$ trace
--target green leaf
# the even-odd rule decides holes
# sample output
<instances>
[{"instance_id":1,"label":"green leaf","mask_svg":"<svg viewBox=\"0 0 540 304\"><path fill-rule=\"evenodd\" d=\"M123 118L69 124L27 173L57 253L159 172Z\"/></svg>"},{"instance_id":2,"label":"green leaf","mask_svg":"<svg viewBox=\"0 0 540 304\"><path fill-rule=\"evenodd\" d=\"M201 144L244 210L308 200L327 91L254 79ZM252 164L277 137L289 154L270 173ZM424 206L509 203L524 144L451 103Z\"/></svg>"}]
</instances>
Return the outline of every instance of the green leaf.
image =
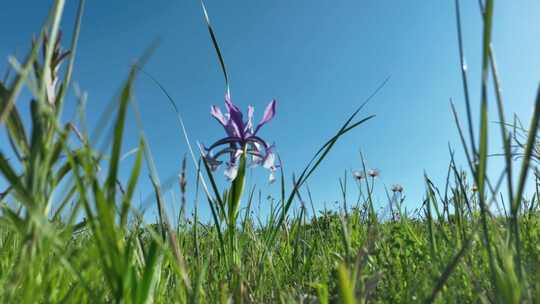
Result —
<instances>
[{"instance_id":1,"label":"green leaf","mask_svg":"<svg viewBox=\"0 0 540 304\"><path fill-rule=\"evenodd\" d=\"M111 154L109 162L110 163L109 168L106 186L107 186L107 195L109 200L113 201L116 193L116 185L122 142L123 134L125 125L125 121L128 104L131 97L132 84L135 76L135 70L132 69L122 91L119 102L119 107L113 133L113 140L111 150Z\"/></svg>"},{"instance_id":2,"label":"green leaf","mask_svg":"<svg viewBox=\"0 0 540 304\"><path fill-rule=\"evenodd\" d=\"M21 200L21 203L25 203L28 206L32 205L33 203L32 197L23 186L21 178L15 171L11 166L8 161L0 150L0 172L5 178L9 184L16 193L17 197Z\"/></svg>"},{"instance_id":3,"label":"green leaf","mask_svg":"<svg viewBox=\"0 0 540 304\"><path fill-rule=\"evenodd\" d=\"M24 157L24 156L28 154L28 141L26 136L26 132L19 113L15 105L11 111L6 122L7 129L8 133L8 137L13 147L14 151L21 161ZM4 108L8 98L9 92L1 82L0 84L0 109Z\"/></svg>"},{"instance_id":4,"label":"green leaf","mask_svg":"<svg viewBox=\"0 0 540 304\"><path fill-rule=\"evenodd\" d=\"M138 284L137 289L137 297L135 303L145 304L146 303L154 303L153 295L156 284L160 274L160 262L162 258L161 249L155 241L152 241L149 248L148 253L145 258L145 266L143 272L142 277Z\"/></svg>"},{"instance_id":5,"label":"green leaf","mask_svg":"<svg viewBox=\"0 0 540 304\"><path fill-rule=\"evenodd\" d=\"M126 192L123 197L122 205L121 209L120 218L120 226L123 227L126 225L127 221L128 212L131 205L131 201L139 176L142 164L143 155L144 151L144 143L141 138L139 145L135 162L129 180Z\"/></svg>"},{"instance_id":6,"label":"green leaf","mask_svg":"<svg viewBox=\"0 0 540 304\"><path fill-rule=\"evenodd\" d=\"M338 284L339 292L341 303L346 304L356 304L354 292L354 288L351 284L351 279L350 281L349 273L345 265L343 263L338 266Z\"/></svg>"}]
</instances>

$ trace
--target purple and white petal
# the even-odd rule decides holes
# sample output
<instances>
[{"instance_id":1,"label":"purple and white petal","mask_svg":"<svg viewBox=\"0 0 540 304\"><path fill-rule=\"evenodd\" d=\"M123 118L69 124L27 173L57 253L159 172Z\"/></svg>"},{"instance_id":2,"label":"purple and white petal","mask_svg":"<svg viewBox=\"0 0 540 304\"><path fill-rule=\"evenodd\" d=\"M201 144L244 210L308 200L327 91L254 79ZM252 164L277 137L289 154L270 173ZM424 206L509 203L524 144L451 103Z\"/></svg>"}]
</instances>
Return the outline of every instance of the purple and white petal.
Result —
<instances>
[{"instance_id":1,"label":"purple and white petal","mask_svg":"<svg viewBox=\"0 0 540 304\"><path fill-rule=\"evenodd\" d=\"M235 105L232 102L228 96L229 95L226 95L225 102L230 118L229 122L240 137L243 137L244 131L243 115L239 108Z\"/></svg>"},{"instance_id":2,"label":"purple and white petal","mask_svg":"<svg viewBox=\"0 0 540 304\"><path fill-rule=\"evenodd\" d=\"M257 166L262 165L263 161L264 161L264 157L259 154L253 154L252 157L252 163L253 167Z\"/></svg>"},{"instance_id":3,"label":"purple and white petal","mask_svg":"<svg viewBox=\"0 0 540 304\"><path fill-rule=\"evenodd\" d=\"M238 163L232 163L228 162L227 165L226 170L225 168L224 174L229 181L233 181L236 177L238 173Z\"/></svg>"},{"instance_id":4,"label":"purple and white petal","mask_svg":"<svg viewBox=\"0 0 540 304\"><path fill-rule=\"evenodd\" d=\"M211 171L216 171L221 164L222 162L211 156L208 155L204 157L204 158L209 167L210 167Z\"/></svg>"},{"instance_id":5,"label":"purple and white petal","mask_svg":"<svg viewBox=\"0 0 540 304\"><path fill-rule=\"evenodd\" d=\"M268 122L275 116L276 106L276 101L274 98L267 106L264 112L263 117L257 126L254 133L252 134L256 134L261 127Z\"/></svg>"},{"instance_id":6,"label":"purple and white petal","mask_svg":"<svg viewBox=\"0 0 540 304\"><path fill-rule=\"evenodd\" d=\"M258 144L258 147L263 147L266 149L269 149L270 147L266 141L265 141L261 138L253 135L248 137L244 140L248 143ZM260 151L261 148L259 148Z\"/></svg>"},{"instance_id":7,"label":"purple and white petal","mask_svg":"<svg viewBox=\"0 0 540 304\"><path fill-rule=\"evenodd\" d=\"M248 117L245 128L244 133L245 131L246 135L250 135L253 134L253 123L254 107L251 105L249 105L248 108Z\"/></svg>"},{"instance_id":8,"label":"purple and white petal","mask_svg":"<svg viewBox=\"0 0 540 304\"><path fill-rule=\"evenodd\" d=\"M239 158L243 153L242 149L236 149L234 156L234 158L235 160Z\"/></svg>"},{"instance_id":9,"label":"purple and white petal","mask_svg":"<svg viewBox=\"0 0 540 304\"><path fill-rule=\"evenodd\" d=\"M366 177L365 176L364 172L359 170L356 170L352 172L353 177L357 180L361 180Z\"/></svg>"},{"instance_id":10,"label":"purple and white petal","mask_svg":"<svg viewBox=\"0 0 540 304\"><path fill-rule=\"evenodd\" d=\"M212 105L211 108L210 114L223 126L225 127L226 126L229 119L228 118L224 116L219 107Z\"/></svg>"},{"instance_id":11,"label":"purple and white petal","mask_svg":"<svg viewBox=\"0 0 540 304\"><path fill-rule=\"evenodd\" d=\"M263 157L262 152L263 146L259 143L255 141L251 142L250 143L252 149L250 153L252 156L252 166L254 167L262 164L264 160L264 155Z\"/></svg>"},{"instance_id":12,"label":"purple and white petal","mask_svg":"<svg viewBox=\"0 0 540 304\"><path fill-rule=\"evenodd\" d=\"M240 142L240 138L236 137L226 137L219 140L212 144L209 148L205 148L205 150L209 151L212 150L217 147L226 144L234 144Z\"/></svg>"},{"instance_id":13,"label":"purple and white petal","mask_svg":"<svg viewBox=\"0 0 540 304\"><path fill-rule=\"evenodd\" d=\"M234 148L228 147L226 148L225 148L214 154L216 155L212 156L217 159L223 155L228 153L232 155L234 155L234 152L237 150Z\"/></svg>"},{"instance_id":14,"label":"purple and white petal","mask_svg":"<svg viewBox=\"0 0 540 304\"><path fill-rule=\"evenodd\" d=\"M226 127L225 125L225 130L228 136L233 137L241 138L242 135L239 130L235 123L231 120L228 120L227 123Z\"/></svg>"},{"instance_id":15,"label":"purple and white petal","mask_svg":"<svg viewBox=\"0 0 540 304\"><path fill-rule=\"evenodd\" d=\"M260 152L263 148L263 144L262 146L258 141L253 141L253 145L254 149L256 152Z\"/></svg>"},{"instance_id":16,"label":"purple and white petal","mask_svg":"<svg viewBox=\"0 0 540 304\"><path fill-rule=\"evenodd\" d=\"M274 183L276 179L275 174L275 170L272 170L270 173L269 178L269 182L270 184Z\"/></svg>"},{"instance_id":17,"label":"purple and white petal","mask_svg":"<svg viewBox=\"0 0 540 304\"><path fill-rule=\"evenodd\" d=\"M268 151L264 159L263 164L262 164L265 169L274 170L275 170L276 166L275 165L275 161L276 157L274 153L270 151Z\"/></svg>"},{"instance_id":18,"label":"purple and white petal","mask_svg":"<svg viewBox=\"0 0 540 304\"><path fill-rule=\"evenodd\" d=\"M375 178L379 176L380 175L380 171L377 169L371 169L367 171L367 175L371 177L371 178Z\"/></svg>"}]
</instances>

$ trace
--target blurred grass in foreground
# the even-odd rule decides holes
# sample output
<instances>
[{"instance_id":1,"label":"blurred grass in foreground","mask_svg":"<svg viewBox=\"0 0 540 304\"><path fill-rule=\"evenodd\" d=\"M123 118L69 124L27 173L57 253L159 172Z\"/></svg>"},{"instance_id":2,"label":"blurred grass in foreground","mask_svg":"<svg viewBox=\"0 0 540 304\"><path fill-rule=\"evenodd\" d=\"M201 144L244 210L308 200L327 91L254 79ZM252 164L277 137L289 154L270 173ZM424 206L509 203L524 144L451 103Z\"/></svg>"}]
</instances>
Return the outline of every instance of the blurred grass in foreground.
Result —
<instances>
[{"instance_id":1,"label":"blurred grass in foreground","mask_svg":"<svg viewBox=\"0 0 540 304\"><path fill-rule=\"evenodd\" d=\"M456 0L457 29L467 120L463 128L453 105L452 109L470 172L460 171L451 156L446 184L439 188L425 175L426 196L417 213L412 214L403 208L404 190L396 185L388 195L386 214L376 214L371 193L376 174L368 174L361 158L364 173L349 179L346 175L339 182L343 193L341 209L316 211L307 181L340 137L374 116L355 121L361 105L322 147L290 186L281 174L281 197L263 200L255 188L248 190L243 201L245 208L231 226L221 217L223 202L212 175L205 163L191 150L198 177L191 190L186 187L186 164L179 178L181 200L170 203L181 205L177 226L172 226L164 207L163 191L142 128L129 178L124 181L118 179L127 111L131 105L137 114L135 120L140 125L137 107L131 98L134 81L152 52L152 47L131 69L110 109L115 118L104 116L102 126L89 134L84 118L84 95L79 95L80 115L75 121L62 122L62 109L70 84L84 4L81 0L69 50L62 50L59 27L65 1L57 0L24 61L9 57L10 67L0 85L0 126L7 134L10 146L0 149L0 171L8 187L0 192L0 303L92 303L107 302L130 303L302 302L306 303L429 302L482 302L505 303L540 302L540 209L538 173L530 174L539 159L537 133L540 114L540 96L536 100L529 127L524 127L519 120L505 121L504 103L491 40L493 1L480 2L481 17L484 21L480 128L474 128L461 35L459 4ZM488 158L488 110L491 105L497 106L506 168L500 177L490 178L486 173ZM143 165L150 169L159 223L146 224L133 204L133 197ZM214 216L210 225L199 222L197 201L194 216L185 215L185 195L188 190L202 192ZM203 6L211 37L228 85L224 61L206 11ZM272 210L266 219L251 213L254 204L269 204ZM347 186L352 180L360 192L356 201L347 201ZM30 107L31 125L23 125L19 107ZM235 247L227 246L223 233L234 229ZM105 123L112 125L111 138L101 139ZM528 198L524 186L533 178L535 187ZM176 111L187 143L189 138L173 100L168 96ZM27 103L19 98L24 88L33 96ZM103 153L95 147L104 142L110 150ZM488 88L495 90L495 101L488 100ZM296 201L300 208L291 208Z\"/></svg>"}]
</instances>

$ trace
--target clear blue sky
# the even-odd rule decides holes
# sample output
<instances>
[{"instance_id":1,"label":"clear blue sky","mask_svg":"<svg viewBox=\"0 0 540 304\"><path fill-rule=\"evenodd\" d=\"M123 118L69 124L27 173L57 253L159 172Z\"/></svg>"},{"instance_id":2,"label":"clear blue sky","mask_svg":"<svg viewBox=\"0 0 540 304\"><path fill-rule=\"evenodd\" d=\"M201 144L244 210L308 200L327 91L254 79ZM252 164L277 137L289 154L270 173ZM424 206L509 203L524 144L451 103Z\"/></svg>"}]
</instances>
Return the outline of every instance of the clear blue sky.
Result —
<instances>
[{"instance_id":1,"label":"clear blue sky","mask_svg":"<svg viewBox=\"0 0 540 304\"><path fill-rule=\"evenodd\" d=\"M348 135L340 142L309 183L319 207L340 199L338 179L344 171L361 167L358 150L363 151L369 167L381 169L379 184L402 183L408 196L407 206L416 208L422 200L424 170L438 182L443 183L449 157L447 143L457 148L459 161L464 164L456 130L449 109L449 98L454 99L464 120L463 96L460 77L453 1L383 1L379 0L293 1L224 1L208 0L207 6L230 73L233 100L244 109L249 104L255 105L257 120L270 98L278 99L277 116L260 134L276 144L288 175L300 171L319 146L337 129L351 112L390 74L392 79L362 114L377 114L376 118ZM210 104L223 104L224 82L203 18L198 0L174 0L118 1L87 1L80 39L74 79L88 94L88 115L91 126L117 91L131 64L158 37L162 42L145 69L160 80L180 106L192 138L208 144L222 135L222 129L209 115ZM529 119L540 74L540 2L528 1L497 1L495 8L494 43L504 90L507 115L517 113L525 122ZM175 117L166 99L148 79L141 75L135 90L145 128L162 181L178 173L186 147L180 135ZM0 68L5 69L8 55L27 52L31 35L37 32L52 1L19 0L2 5L0 33ZM477 119L481 33L481 19L476 1L461 1L465 48L470 70L471 92ZM63 23L66 38L70 37L77 1L67 1ZM124 151L133 148L136 142L136 125L130 121ZM491 171L501 170L501 161L494 159L489 161ZM149 182L143 181L140 189L142 198L149 193ZM490 146L493 153L501 151L499 141L491 141ZM277 192L278 184L263 188L263 194ZM255 180L260 183L266 172L256 172ZM188 186L193 193L195 180L191 174ZM491 123L491 131L498 138L498 127ZM73 102L67 105L67 115L73 111ZM4 137L0 137L1 147L8 147ZM384 194L379 190L378 197L384 202ZM492 110L490 120L497 120ZM490 109L496 108L491 98Z\"/></svg>"}]
</instances>

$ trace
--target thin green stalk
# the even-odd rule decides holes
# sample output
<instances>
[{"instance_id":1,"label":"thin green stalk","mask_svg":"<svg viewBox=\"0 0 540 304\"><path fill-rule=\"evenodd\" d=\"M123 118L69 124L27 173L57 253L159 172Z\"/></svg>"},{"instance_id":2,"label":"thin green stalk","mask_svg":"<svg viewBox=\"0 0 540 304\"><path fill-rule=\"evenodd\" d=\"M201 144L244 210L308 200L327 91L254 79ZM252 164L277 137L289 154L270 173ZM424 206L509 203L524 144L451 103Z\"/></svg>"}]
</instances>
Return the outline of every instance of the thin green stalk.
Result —
<instances>
[{"instance_id":1,"label":"thin green stalk","mask_svg":"<svg viewBox=\"0 0 540 304\"><path fill-rule=\"evenodd\" d=\"M459 0L455 0L456 21L458 38L458 45L460 60L460 64L464 94L465 98L466 107L467 115L467 119L469 127L468 130L469 130L470 142L473 154L475 160L477 153L475 141L474 132L472 128L472 115L470 103L468 83L467 74L467 66L465 61L465 57L463 47L462 35L461 24L461 18L460 13Z\"/></svg>"},{"instance_id":2,"label":"thin green stalk","mask_svg":"<svg viewBox=\"0 0 540 304\"><path fill-rule=\"evenodd\" d=\"M489 230L487 220L487 209L485 201L485 191L487 168L488 142L488 127L487 123L488 119L487 98L487 90L489 71L489 46L491 42L493 8L494 4L492 0L488 0L486 6L483 35L483 48L481 86L481 117L480 134L479 157L479 162L476 168L476 180L478 188L478 195L481 211L481 220L483 228L484 236L489 258L490 267L493 283L495 283L495 269Z\"/></svg>"},{"instance_id":3,"label":"thin green stalk","mask_svg":"<svg viewBox=\"0 0 540 304\"><path fill-rule=\"evenodd\" d=\"M518 221L519 211L523 198L523 193L525 189L530 162L538 130L540 118L540 88L538 88L534 112L531 121L527 143L525 149L516 192L514 199L511 206L511 215L513 232L515 239L514 238L517 254L517 265L519 274L521 275L520 245L519 234L519 225Z\"/></svg>"}]
</instances>

